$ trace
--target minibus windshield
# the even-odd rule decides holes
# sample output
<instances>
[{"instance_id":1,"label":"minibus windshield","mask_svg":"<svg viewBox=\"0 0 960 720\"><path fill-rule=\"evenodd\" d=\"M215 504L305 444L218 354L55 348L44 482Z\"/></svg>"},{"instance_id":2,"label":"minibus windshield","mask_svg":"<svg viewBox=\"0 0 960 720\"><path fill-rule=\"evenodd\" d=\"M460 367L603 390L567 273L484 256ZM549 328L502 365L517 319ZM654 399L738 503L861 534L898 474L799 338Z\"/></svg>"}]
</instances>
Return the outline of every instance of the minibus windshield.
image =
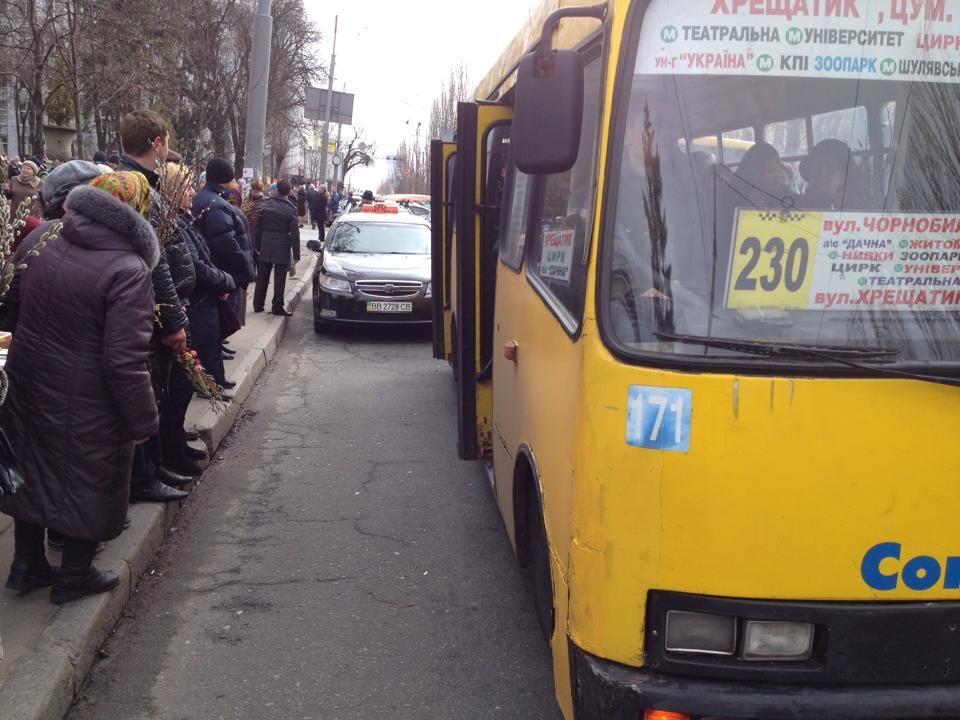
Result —
<instances>
[{"instance_id":1,"label":"minibus windshield","mask_svg":"<svg viewBox=\"0 0 960 720\"><path fill-rule=\"evenodd\" d=\"M895 348L883 361L896 366L960 366L960 58L952 44L960 34L960 2L922 3L858 0L782 3L699 0L683 3L653 0L634 38L629 63L634 73L619 90L628 101L616 123L615 158L605 231L601 311L607 339L624 354L660 353L761 362L784 361L778 356L748 354L735 343L676 342L678 336L845 347ZM772 6L797 9L791 21L767 11Z\"/></svg>"}]
</instances>

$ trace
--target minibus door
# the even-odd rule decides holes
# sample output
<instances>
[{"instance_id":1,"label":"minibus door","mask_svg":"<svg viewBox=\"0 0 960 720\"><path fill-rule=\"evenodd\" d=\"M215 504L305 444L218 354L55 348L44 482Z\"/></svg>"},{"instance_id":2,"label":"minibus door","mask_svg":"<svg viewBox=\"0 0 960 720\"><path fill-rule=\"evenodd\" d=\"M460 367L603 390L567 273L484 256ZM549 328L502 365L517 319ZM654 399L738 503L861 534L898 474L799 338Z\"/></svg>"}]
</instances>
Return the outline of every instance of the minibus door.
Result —
<instances>
[{"instance_id":1,"label":"minibus door","mask_svg":"<svg viewBox=\"0 0 960 720\"><path fill-rule=\"evenodd\" d=\"M511 106L490 103L459 103L457 135L457 197L461 199L455 207L456 238L456 329L453 343L458 380L458 448L460 458L466 460L492 457L492 354L496 259L496 231L499 219L498 193L502 193L502 174L497 168L496 158L509 142L508 128L512 114Z\"/></svg>"},{"instance_id":2,"label":"minibus door","mask_svg":"<svg viewBox=\"0 0 960 720\"><path fill-rule=\"evenodd\" d=\"M431 288L433 295L433 338L434 358L452 361L452 350L450 324L452 311L450 278L452 260L451 253L452 219L450 210L452 206L451 190L456 144L434 139L431 143L431 232L432 236L431 259Z\"/></svg>"}]
</instances>

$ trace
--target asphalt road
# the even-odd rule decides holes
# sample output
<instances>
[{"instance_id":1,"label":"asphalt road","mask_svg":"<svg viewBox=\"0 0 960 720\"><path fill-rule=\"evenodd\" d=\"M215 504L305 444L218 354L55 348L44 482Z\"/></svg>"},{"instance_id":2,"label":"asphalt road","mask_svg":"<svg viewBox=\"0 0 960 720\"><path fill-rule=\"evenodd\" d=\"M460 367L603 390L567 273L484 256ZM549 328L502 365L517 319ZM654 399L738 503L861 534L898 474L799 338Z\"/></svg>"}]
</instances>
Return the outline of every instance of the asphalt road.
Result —
<instances>
[{"instance_id":1,"label":"asphalt road","mask_svg":"<svg viewBox=\"0 0 960 720\"><path fill-rule=\"evenodd\" d=\"M315 337L308 304L294 317L280 353L250 398L242 420L178 518L178 528L108 642L69 718L75 720L330 719L557 718L548 653L488 486L476 465L456 460L456 402L449 368L431 359L428 331L351 332Z\"/></svg>"}]
</instances>

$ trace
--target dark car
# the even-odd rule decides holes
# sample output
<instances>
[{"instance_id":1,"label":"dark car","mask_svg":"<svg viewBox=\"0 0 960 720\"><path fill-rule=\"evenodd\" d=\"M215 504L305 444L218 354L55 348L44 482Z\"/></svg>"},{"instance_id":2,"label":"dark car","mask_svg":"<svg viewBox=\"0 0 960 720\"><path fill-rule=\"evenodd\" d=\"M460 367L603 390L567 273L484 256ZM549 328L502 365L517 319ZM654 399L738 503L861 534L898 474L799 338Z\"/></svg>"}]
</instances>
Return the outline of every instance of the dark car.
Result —
<instances>
[{"instance_id":1,"label":"dark car","mask_svg":"<svg viewBox=\"0 0 960 720\"><path fill-rule=\"evenodd\" d=\"M432 322L431 266L431 241L429 224L417 216L395 213L357 212L342 216L336 221L328 233L313 278L313 301L315 330L320 333L335 324L428 324ZM320 247L315 240L307 244L315 250Z\"/></svg>"}]
</instances>

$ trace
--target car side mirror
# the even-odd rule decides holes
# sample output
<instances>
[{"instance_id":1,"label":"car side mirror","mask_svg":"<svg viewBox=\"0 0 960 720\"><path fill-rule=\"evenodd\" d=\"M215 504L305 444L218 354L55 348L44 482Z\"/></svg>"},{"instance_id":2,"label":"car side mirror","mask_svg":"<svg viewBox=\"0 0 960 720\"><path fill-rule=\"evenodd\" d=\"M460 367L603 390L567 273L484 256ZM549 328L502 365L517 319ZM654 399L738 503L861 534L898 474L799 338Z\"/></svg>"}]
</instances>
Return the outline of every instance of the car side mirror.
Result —
<instances>
[{"instance_id":1,"label":"car side mirror","mask_svg":"<svg viewBox=\"0 0 960 720\"><path fill-rule=\"evenodd\" d=\"M306 244L308 250L318 253L322 251L322 247L319 240L308 240Z\"/></svg>"},{"instance_id":2,"label":"car side mirror","mask_svg":"<svg viewBox=\"0 0 960 720\"><path fill-rule=\"evenodd\" d=\"M573 167L578 157L583 117L584 95L584 71L581 55L574 49L552 49L552 40L561 20L565 18L592 18L604 21L607 9L606 3L592 6L570 6L557 9L548 16L544 24L540 41L535 50L521 58L518 68L513 117L511 147L517 168L526 174L541 175L565 172Z\"/></svg>"}]
</instances>

